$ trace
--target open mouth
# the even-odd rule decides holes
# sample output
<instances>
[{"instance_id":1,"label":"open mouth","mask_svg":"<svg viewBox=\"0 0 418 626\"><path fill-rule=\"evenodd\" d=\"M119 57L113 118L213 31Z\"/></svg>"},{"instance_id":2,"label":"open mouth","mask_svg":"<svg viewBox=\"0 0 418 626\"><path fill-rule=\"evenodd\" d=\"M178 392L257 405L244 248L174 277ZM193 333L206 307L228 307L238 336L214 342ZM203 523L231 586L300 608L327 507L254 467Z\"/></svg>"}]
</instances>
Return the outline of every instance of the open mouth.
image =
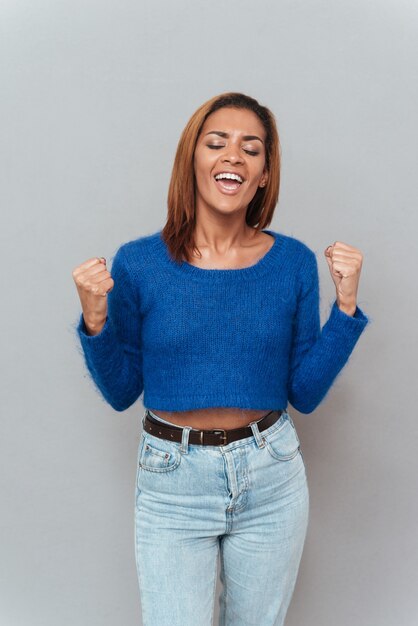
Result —
<instances>
[{"instance_id":1,"label":"open mouth","mask_svg":"<svg viewBox=\"0 0 418 626\"><path fill-rule=\"evenodd\" d=\"M236 179L230 178L222 178L218 179L214 178L215 183L217 186L219 191L229 194L237 192L243 183Z\"/></svg>"}]
</instances>

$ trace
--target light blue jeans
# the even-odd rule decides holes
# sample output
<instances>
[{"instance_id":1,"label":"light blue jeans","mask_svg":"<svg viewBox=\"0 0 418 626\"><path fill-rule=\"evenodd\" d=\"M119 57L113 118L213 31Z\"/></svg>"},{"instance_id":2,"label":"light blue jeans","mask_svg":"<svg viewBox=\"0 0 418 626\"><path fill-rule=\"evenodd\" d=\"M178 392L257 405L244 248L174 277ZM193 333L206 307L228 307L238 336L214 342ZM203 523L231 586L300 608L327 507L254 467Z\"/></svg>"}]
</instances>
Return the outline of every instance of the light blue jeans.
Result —
<instances>
[{"instance_id":1,"label":"light blue jeans","mask_svg":"<svg viewBox=\"0 0 418 626\"><path fill-rule=\"evenodd\" d=\"M272 426L260 433L256 420L251 423L252 435L222 446L189 444L188 439L191 427L183 427L181 443L163 439L142 431L138 452L135 504L135 552L143 622L143 626L212 626L217 576L217 559L220 552L220 578L223 588L219 598L219 626L282 626L293 594L307 530L309 511L309 495L306 474L298 436L291 416L286 410ZM150 410L152 416L164 423L169 423Z\"/></svg>"}]
</instances>

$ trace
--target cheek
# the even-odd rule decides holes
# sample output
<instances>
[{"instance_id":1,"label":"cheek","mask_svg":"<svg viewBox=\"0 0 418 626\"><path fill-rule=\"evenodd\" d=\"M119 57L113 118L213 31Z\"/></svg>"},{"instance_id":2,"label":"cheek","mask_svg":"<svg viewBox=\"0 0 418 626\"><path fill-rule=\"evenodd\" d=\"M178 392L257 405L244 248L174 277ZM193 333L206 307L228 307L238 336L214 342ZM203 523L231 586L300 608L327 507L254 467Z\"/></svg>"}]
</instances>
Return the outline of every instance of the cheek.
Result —
<instances>
[{"instance_id":1,"label":"cheek","mask_svg":"<svg viewBox=\"0 0 418 626\"><path fill-rule=\"evenodd\" d=\"M213 166L212 162L209 158L205 158L200 154L196 152L194 159L194 172L196 181L199 186L204 186L208 187L210 184L210 177Z\"/></svg>"},{"instance_id":2,"label":"cheek","mask_svg":"<svg viewBox=\"0 0 418 626\"><path fill-rule=\"evenodd\" d=\"M205 166L204 162L199 154L196 154L194 158L194 170L196 178L201 178L204 173L205 167Z\"/></svg>"},{"instance_id":3,"label":"cheek","mask_svg":"<svg viewBox=\"0 0 418 626\"><path fill-rule=\"evenodd\" d=\"M258 187L264 172L264 168L261 168L254 172L252 178L253 178L252 183L254 187Z\"/></svg>"}]
</instances>

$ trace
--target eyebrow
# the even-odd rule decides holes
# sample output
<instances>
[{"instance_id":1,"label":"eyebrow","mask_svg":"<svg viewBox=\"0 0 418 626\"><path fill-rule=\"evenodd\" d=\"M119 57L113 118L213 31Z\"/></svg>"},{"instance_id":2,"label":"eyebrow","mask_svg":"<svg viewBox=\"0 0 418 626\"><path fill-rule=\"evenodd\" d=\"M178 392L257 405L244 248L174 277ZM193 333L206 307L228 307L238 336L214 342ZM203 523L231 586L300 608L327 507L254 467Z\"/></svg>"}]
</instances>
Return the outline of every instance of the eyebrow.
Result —
<instances>
[{"instance_id":1,"label":"eyebrow","mask_svg":"<svg viewBox=\"0 0 418 626\"><path fill-rule=\"evenodd\" d=\"M220 136L225 138L229 137L228 133L222 131L214 130L205 134L205 136L209 134L216 134ZM251 140L258 140L262 143L265 143L258 136L252 135L247 135L242 138L246 141Z\"/></svg>"}]
</instances>

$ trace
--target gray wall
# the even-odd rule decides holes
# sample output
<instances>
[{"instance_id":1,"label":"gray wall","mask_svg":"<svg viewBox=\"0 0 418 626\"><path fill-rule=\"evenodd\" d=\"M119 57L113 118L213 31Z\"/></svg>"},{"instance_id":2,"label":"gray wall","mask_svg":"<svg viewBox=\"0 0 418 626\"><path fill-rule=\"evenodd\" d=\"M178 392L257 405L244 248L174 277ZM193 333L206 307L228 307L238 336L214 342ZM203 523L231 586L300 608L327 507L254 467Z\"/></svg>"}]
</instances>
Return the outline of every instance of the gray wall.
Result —
<instances>
[{"instance_id":1,"label":"gray wall","mask_svg":"<svg viewBox=\"0 0 418 626\"><path fill-rule=\"evenodd\" d=\"M335 291L322 250L338 239L362 249L364 256L358 303L372 320L324 403L311 415L292 413L302 441L311 493L311 520L297 584L286 626L412 626L417 624L417 414L415 396L418 297L416 279L418 9L415 0L239 1L199 3L190 1L8 0L0 2L0 157L2 301L0 474L1 490L0 626L132 626L141 624L135 565L133 511L137 448L143 407L139 401L121 415L101 400L87 377L73 330L80 306L71 274L73 267L95 254L110 259L120 244L164 225L169 177L179 135L190 115L206 99L225 90L242 90L270 106L277 116L283 151L282 191L272 227L303 240L317 253L320 270L322 323L327 319Z\"/></svg>"}]
</instances>

